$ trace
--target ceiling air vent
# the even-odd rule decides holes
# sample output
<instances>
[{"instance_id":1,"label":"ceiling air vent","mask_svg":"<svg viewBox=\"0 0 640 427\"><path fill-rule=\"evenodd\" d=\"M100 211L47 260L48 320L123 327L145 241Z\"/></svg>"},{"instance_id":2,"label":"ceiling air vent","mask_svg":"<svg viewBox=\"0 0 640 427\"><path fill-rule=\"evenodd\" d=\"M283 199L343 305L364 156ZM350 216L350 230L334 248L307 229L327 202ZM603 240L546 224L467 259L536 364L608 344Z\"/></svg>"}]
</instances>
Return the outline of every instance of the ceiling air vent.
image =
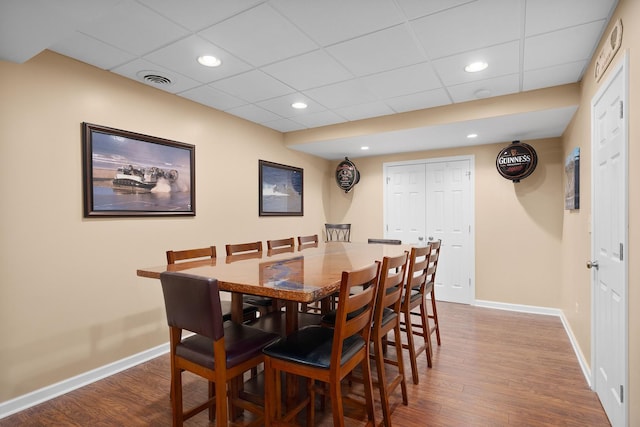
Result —
<instances>
[{"instance_id":1,"label":"ceiling air vent","mask_svg":"<svg viewBox=\"0 0 640 427\"><path fill-rule=\"evenodd\" d=\"M173 84L172 80L168 77L164 76L160 73L155 71L142 71L137 73L138 77L142 79L145 83L157 86L169 86Z\"/></svg>"}]
</instances>

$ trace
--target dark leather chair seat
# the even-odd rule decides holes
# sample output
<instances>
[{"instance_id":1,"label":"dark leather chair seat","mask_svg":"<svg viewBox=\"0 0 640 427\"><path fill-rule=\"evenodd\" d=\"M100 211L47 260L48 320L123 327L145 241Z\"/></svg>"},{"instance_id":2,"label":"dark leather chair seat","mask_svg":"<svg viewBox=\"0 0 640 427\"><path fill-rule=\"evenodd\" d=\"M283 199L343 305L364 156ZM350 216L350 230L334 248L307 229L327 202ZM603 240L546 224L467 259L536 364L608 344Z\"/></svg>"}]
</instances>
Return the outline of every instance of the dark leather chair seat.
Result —
<instances>
[{"instance_id":1,"label":"dark leather chair seat","mask_svg":"<svg viewBox=\"0 0 640 427\"><path fill-rule=\"evenodd\" d=\"M334 336L334 329L315 325L302 328L285 338L277 341L265 347L263 351L266 355L280 359L309 366L325 369L328 369L330 364L333 340ZM361 335L357 334L344 340L341 358L342 361L348 360L360 350L365 344Z\"/></svg>"},{"instance_id":2,"label":"dark leather chair seat","mask_svg":"<svg viewBox=\"0 0 640 427\"><path fill-rule=\"evenodd\" d=\"M226 322L224 328L226 359L227 366L236 366L260 354L264 346L279 337L274 334L270 334L250 327L229 322ZM215 369L215 363L213 351L213 340L201 335L194 335L183 340L176 346L176 355L199 365L204 366L210 369Z\"/></svg>"}]
</instances>

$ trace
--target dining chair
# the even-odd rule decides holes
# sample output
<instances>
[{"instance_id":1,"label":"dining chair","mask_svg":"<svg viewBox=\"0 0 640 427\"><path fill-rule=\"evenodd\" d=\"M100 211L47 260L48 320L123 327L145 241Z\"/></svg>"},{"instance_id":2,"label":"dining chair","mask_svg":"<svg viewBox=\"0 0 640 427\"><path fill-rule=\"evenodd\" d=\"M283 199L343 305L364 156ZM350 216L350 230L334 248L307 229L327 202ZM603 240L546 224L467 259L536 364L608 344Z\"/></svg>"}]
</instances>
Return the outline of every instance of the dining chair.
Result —
<instances>
[{"instance_id":1,"label":"dining chair","mask_svg":"<svg viewBox=\"0 0 640 427\"><path fill-rule=\"evenodd\" d=\"M305 248L317 246L318 242L318 235L316 234L314 235L302 236L298 236L297 239L298 245L300 249L305 249Z\"/></svg>"},{"instance_id":2,"label":"dining chair","mask_svg":"<svg viewBox=\"0 0 640 427\"><path fill-rule=\"evenodd\" d=\"M377 371L377 386L379 390L384 421L386 427L391 427L391 411L389 403L389 397L397 387L401 385L402 401L403 405L408 405L408 399L402 350L402 344L400 320L401 310L401 300L408 260L408 252L395 257L384 257L382 263L375 307L372 324L371 339L373 346L374 358ZM386 337L393 330L396 359L386 358ZM388 379L385 365L395 366L397 373L391 380Z\"/></svg>"},{"instance_id":3,"label":"dining chair","mask_svg":"<svg viewBox=\"0 0 640 427\"><path fill-rule=\"evenodd\" d=\"M272 240L267 240L267 249L269 250L281 248L293 248L295 244L295 241L293 237L289 237L291 238L287 238Z\"/></svg>"},{"instance_id":4,"label":"dining chair","mask_svg":"<svg viewBox=\"0 0 640 427\"><path fill-rule=\"evenodd\" d=\"M419 377L417 363L417 358L422 352L426 353L428 367L432 367L431 333L429 328L428 315L426 307L426 282L431 250L431 246L411 247L403 295L401 301L401 310L402 314L401 325L402 331L406 333L407 342L401 345L408 350L412 374L412 379L415 385L419 383ZM425 343L416 348L415 336L422 337ZM419 316L419 323L413 323L412 312ZM392 341L388 340L389 344L397 345L397 338Z\"/></svg>"},{"instance_id":5,"label":"dining chair","mask_svg":"<svg viewBox=\"0 0 640 427\"><path fill-rule=\"evenodd\" d=\"M209 247L181 250L170 250L166 251L167 264L175 264L179 261L192 261L200 259L216 259L216 246L209 246ZM249 304L243 304L243 322L255 320L257 317L258 308ZM231 302L227 300L222 300L221 304L224 321L231 320Z\"/></svg>"},{"instance_id":6,"label":"dining chair","mask_svg":"<svg viewBox=\"0 0 640 427\"><path fill-rule=\"evenodd\" d=\"M329 224L325 224L326 241L335 241L350 242L350 236L351 224Z\"/></svg>"},{"instance_id":7,"label":"dining chair","mask_svg":"<svg viewBox=\"0 0 640 427\"><path fill-rule=\"evenodd\" d=\"M379 262L361 269L342 273L340 292L340 302L337 313L335 328L329 328L321 326L307 326L265 347L263 351L265 358L264 372L265 378L265 426L281 422L290 423L306 406L307 414L307 426L313 426L315 422L315 382L319 381L329 386L334 426L344 426L344 416L343 401L352 400L341 392L341 381L359 365L362 369L366 404L367 426L375 426L375 417L368 345L371 332L371 325L379 274ZM308 395L287 414L282 414L281 390L281 376L283 372L307 378ZM355 286L362 286L365 290L353 295L350 290Z\"/></svg>"},{"instance_id":8,"label":"dining chair","mask_svg":"<svg viewBox=\"0 0 640 427\"><path fill-rule=\"evenodd\" d=\"M432 319L434 323L430 330L430 334L436 333L437 345L441 346L441 341L435 294L435 280L441 245L441 240L430 241L431 251L429 262L429 267L427 273L428 277L426 287L427 292L430 292L430 297L432 309L431 314L428 314L429 319Z\"/></svg>"},{"instance_id":9,"label":"dining chair","mask_svg":"<svg viewBox=\"0 0 640 427\"><path fill-rule=\"evenodd\" d=\"M263 251L262 241L257 241L255 242L232 244L226 244L225 248L227 257L232 257L240 255L249 255L253 254L257 256L261 256ZM243 295L243 302L257 307L261 316L276 309L274 300L270 298L252 295Z\"/></svg>"},{"instance_id":10,"label":"dining chair","mask_svg":"<svg viewBox=\"0 0 640 427\"><path fill-rule=\"evenodd\" d=\"M253 400L243 400L236 388L227 389L229 383L242 378L243 373L260 365L264 359L262 349L276 339L277 335L264 332L245 325L223 321L217 280L175 272L164 272L160 276L170 334L171 396L173 427L182 426L184 421L208 408L210 421L216 420L216 426L225 427L229 424L229 408L240 408L256 414L256 418L248 426L262 426L265 409ZM183 404L182 374L185 370L204 378L209 382L208 399L204 402L185 411ZM182 334L183 330L194 333L185 339Z\"/></svg>"}]
</instances>

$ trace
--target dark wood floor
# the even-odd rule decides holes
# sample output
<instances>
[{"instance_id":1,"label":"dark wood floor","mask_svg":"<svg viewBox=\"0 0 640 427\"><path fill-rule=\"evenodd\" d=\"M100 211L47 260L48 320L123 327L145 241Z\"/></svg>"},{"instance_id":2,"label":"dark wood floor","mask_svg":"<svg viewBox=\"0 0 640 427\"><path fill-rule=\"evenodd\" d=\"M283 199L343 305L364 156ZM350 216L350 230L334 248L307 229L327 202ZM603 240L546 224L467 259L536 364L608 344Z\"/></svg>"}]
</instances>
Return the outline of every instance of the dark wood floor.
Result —
<instances>
[{"instance_id":1,"label":"dark wood floor","mask_svg":"<svg viewBox=\"0 0 640 427\"><path fill-rule=\"evenodd\" d=\"M453 304L438 303L443 345L435 350L433 368L427 368L425 356L421 357L419 385L413 385L408 374L409 406L402 406L399 389L392 396L393 426L440 426L444 427L473 426L558 426L593 427L610 425L596 395L588 387L560 320L555 317L525 314ZM156 359L1 420L1 426L171 426L171 413L169 397L169 365L167 355ZM205 384L198 379L185 375L186 400L206 394ZM207 415L203 413L188 421L187 426L209 426ZM318 426L332 426L329 409L318 413ZM357 419L347 419L346 426L362 425ZM383 420L378 403L376 413L378 424ZM355 417L363 417L359 411L353 410L348 413Z\"/></svg>"}]
</instances>

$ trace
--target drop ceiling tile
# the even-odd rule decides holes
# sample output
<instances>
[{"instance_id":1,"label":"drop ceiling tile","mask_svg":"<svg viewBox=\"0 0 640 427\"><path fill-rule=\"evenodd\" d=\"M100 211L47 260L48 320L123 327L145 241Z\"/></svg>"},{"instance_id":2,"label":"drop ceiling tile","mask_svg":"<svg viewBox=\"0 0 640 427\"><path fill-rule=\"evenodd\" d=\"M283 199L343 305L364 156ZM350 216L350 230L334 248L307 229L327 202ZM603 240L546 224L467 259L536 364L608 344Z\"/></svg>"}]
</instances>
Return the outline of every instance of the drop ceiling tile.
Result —
<instances>
[{"instance_id":1,"label":"drop ceiling tile","mask_svg":"<svg viewBox=\"0 0 640 427\"><path fill-rule=\"evenodd\" d=\"M226 19L252 7L265 1L266 0L189 0L187 5L183 2L172 0L137 0L169 19L192 31L197 31Z\"/></svg>"},{"instance_id":2,"label":"drop ceiling tile","mask_svg":"<svg viewBox=\"0 0 640 427\"><path fill-rule=\"evenodd\" d=\"M523 74L523 90L528 91L547 87L573 83L580 80L584 71L588 64L587 60L571 63L541 69L526 71Z\"/></svg>"},{"instance_id":3,"label":"drop ceiling tile","mask_svg":"<svg viewBox=\"0 0 640 427\"><path fill-rule=\"evenodd\" d=\"M134 80L162 90L167 92L174 93L182 92L200 85L198 82L149 62L142 59L137 59L115 68L111 71ZM171 79L171 85L156 85L144 80L145 74L155 74Z\"/></svg>"},{"instance_id":4,"label":"drop ceiling tile","mask_svg":"<svg viewBox=\"0 0 640 427\"><path fill-rule=\"evenodd\" d=\"M397 2L409 19L413 19L439 12L444 10L453 8L460 5L471 2L476 0L431 0L427 1L423 0L397 0Z\"/></svg>"},{"instance_id":5,"label":"drop ceiling tile","mask_svg":"<svg viewBox=\"0 0 640 427\"><path fill-rule=\"evenodd\" d=\"M265 3L202 31L199 34L216 45L221 46L243 60L255 66L260 66L314 50L319 47L294 25Z\"/></svg>"},{"instance_id":6,"label":"drop ceiling tile","mask_svg":"<svg viewBox=\"0 0 640 427\"><path fill-rule=\"evenodd\" d=\"M247 102L238 98L211 87L206 85L196 87L179 93L180 96L187 98L204 105L220 110L224 111L247 104Z\"/></svg>"},{"instance_id":7,"label":"drop ceiling tile","mask_svg":"<svg viewBox=\"0 0 640 427\"><path fill-rule=\"evenodd\" d=\"M287 118L292 118L308 114L324 111L326 108L303 94L297 93L292 93L284 96L270 99L256 103L257 105L282 117ZM291 106L294 102L304 102L309 106L305 109L296 109Z\"/></svg>"},{"instance_id":8,"label":"drop ceiling tile","mask_svg":"<svg viewBox=\"0 0 640 427\"><path fill-rule=\"evenodd\" d=\"M289 119L280 119L263 123L261 124L275 130L282 132L289 132L306 129L307 127L301 124Z\"/></svg>"},{"instance_id":9,"label":"drop ceiling tile","mask_svg":"<svg viewBox=\"0 0 640 427\"><path fill-rule=\"evenodd\" d=\"M415 42L412 35L404 24L328 47L326 51L335 58L356 76L363 76L422 62L426 59L419 47Z\"/></svg>"},{"instance_id":10,"label":"drop ceiling tile","mask_svg":"<svg viewBox=\"0 0 640 427\"><path fill-rule=\"evenodd\" d=\"M250 70L252 67L211 43L195 35L192 35L162 48L144 56L144 59L187 76L202 83L207 83ZM202 55L211 55L219 58L223 63L217 67L205 67L197 62L197 58Z\"/></svg>"},{"instance_id":11,"label":"drop ceiling tile","mask_svg":"<svg viewBox=\"0 0 640 427\"><path fill-rule=\"evenodd\" d=\"M314 113L296 117L295 121L300 123L308 128L311 128L336 124L346 122L346 119L331 111L321 111L323 112Z\"/></svg>"},{"instance_id":12,"label":"drop ceiling tile","mask_svg":"<svg viewBox=\"0 0 640 427\"><path fill-rule=\"evenodd\" d=\"M279 80L299 90L304 90L322 86L350 79L354 76L322 49L311 52L262 67L262 70Z\"/></svg>"},{"instance_id":13,"label":"drop ceiling tile","mask_svg":"<svg viewBox=\"0 0 640 427\"><path fill-rule=\"evenodd\" d=\"M79 28L81 32L118 48L137 55L141 55L188 35L188 31L136 2L126 1L119 4L108 13L96 20L90 22Z\"/></svg>"},{"instance_id":14,"label":"drop ceiling tile","mask_svg":"<svg viewBox=\"0 0 640 427\"><path fill-rule=\"evenodd\" d=\"M134 55L109 45L79 32L78 32L51 46L50 49L56 52L73 58L91 65L107 70L123 64L134 59Z\"/></svg>"},{"instance_id":15,"label":"drop ceiling tile","mask_svg":"<svg viewBox=\"0 0 640 427\"><path fill-rule=\"evenodd\" d=\"M350 121L354 121L374 117L376 117L393 114L395 111L382 101L375 101L369 103L349 106L335 109L336 113Z\"/></svg>"},{"instance_id":16,"label":"drop ceiling tile","mask_svg":"<svg viewBox=\"0 0 640 427\"><path fill-rule=\"evenodd\" d=\"M451 86L447 88L455 103L465 102L487 97L483 92L487 90L491 97L505 95L519 92L520 86L520 79L519 74L512 74L510 75L482 80Z\"/></svg>"},{"instance_id":17,"label":"drop ceiling tile","mask_svg":"<svg viewBox=\"0 0 640 427\"><path fill-rule=\"evenodd\" d=\"M434 67L446 86L454 85L479 80L517 73L519 72L520 56L519 42L516 41L487 48L486 48L460 54L433 61ZM488 68L480 72L474 73L469 73L464 70L464 66L476 61L483 61L488 63Z\"/></svg>"},{"instance_id":18,"label":"drop ceiling tile","mask_svg":"<svg viewBox=\"0 0 640 427\"><path fill-rule=\"evenodd\" d=\"M618 0L537 0L526 2L526 36L530 36L540 34L595 21L607 19L611 10L616 4Z\"/></svg>"},{"instance_id":19,"label":"drop ceiling tile","mask_svg":"<svg viewBox=\"0 0 640 427\"><path fill-rule=\"evenodd\" d=\"M593 53L594 47L597 44L599 36L605 24L604 20L582 25L537 36L531 37L525 39L524 62L524 70L530 70L550 67L566 63L582 61L590 59Z\"/></svg>"},{"instance_id":20,"label":"drop ceiling tile","mask_svg":"<svg viewBox=\"0 0 640 427\"><path fill-rule=\"evenodd\" d=\"M520 38L521 6L522 2L510 0L479 0L474 2L415 20L411 24L417 37L421 42L431 59L440 58L459 53L516 40Z\"/></svg>"},{"instance_id":21,"label":"drop ceiling tile","mask_svg":"<svg viewBox=\"0 0 640 427\"><path fill-rule=\"evenodd\" d=\"M294 90L259 70L253 70L246 73L234 76L211 83L211 86L215 88L250 102L256 102L285 95L294 92Z\"/></svg>"},{"instance_id":22,"label":"drop ceiling tile","mask_svg":"<svg viewBox=\"0 0 640 427\"><path fill-rule=\"evenodd\" d=\"M392 0L324 0L320 1L314 0L271 0L271 4L292 22L293 22L314 40L322 46L326 46L393 26L405 20Z\"/></svg>"},{"instance_id":23,"label":"drop ceiling tile","mask_svg":"<svg viewBox=\"0 0 640 427\"><path fill-rule=\"evenodd\" d=\"M344 107L352 105L368 103L377 100L375 96L365 87L361 81L355 79L305 91L304 94L328 108L331 109Z\"/></svg>"},{"instance_id":24,"label":"drop ceiling tile","mask_svg":"<svg viewBox=\"0 0 640 427\"><path fill-rule=\"evenodd\" d=\"M405 67L364 77L361 79L365 86L373 93L381 98L386 98L395 97L428 90L435 89L441 86L440 81L433 68L429 63L421 63Z\"/></svg>"},{"instance_id":25,"label":"drop ceiling tile","mask_svg":"<svg viewBox=\"0 0 640 427\"><path fill-rule=\"evenodd\" d=\"M257 123L263 123L272 122L282 118L277 115L265 110L252 104L248 104L246 105L230 109L225 112L245 119Z\"/></svg>"},{"instance_id":26,"label":"drop ceiling tile","mask_svg":"<svg viewBox=\"0 0 640 427\"><path fill-rule=\"evenodd\" d=\"M451 104L452 102L447 93L443 88L434 90L411 94L386 100L384 101L396 112L404 112L418 110Z\"/></svg>"}]
</instances>

